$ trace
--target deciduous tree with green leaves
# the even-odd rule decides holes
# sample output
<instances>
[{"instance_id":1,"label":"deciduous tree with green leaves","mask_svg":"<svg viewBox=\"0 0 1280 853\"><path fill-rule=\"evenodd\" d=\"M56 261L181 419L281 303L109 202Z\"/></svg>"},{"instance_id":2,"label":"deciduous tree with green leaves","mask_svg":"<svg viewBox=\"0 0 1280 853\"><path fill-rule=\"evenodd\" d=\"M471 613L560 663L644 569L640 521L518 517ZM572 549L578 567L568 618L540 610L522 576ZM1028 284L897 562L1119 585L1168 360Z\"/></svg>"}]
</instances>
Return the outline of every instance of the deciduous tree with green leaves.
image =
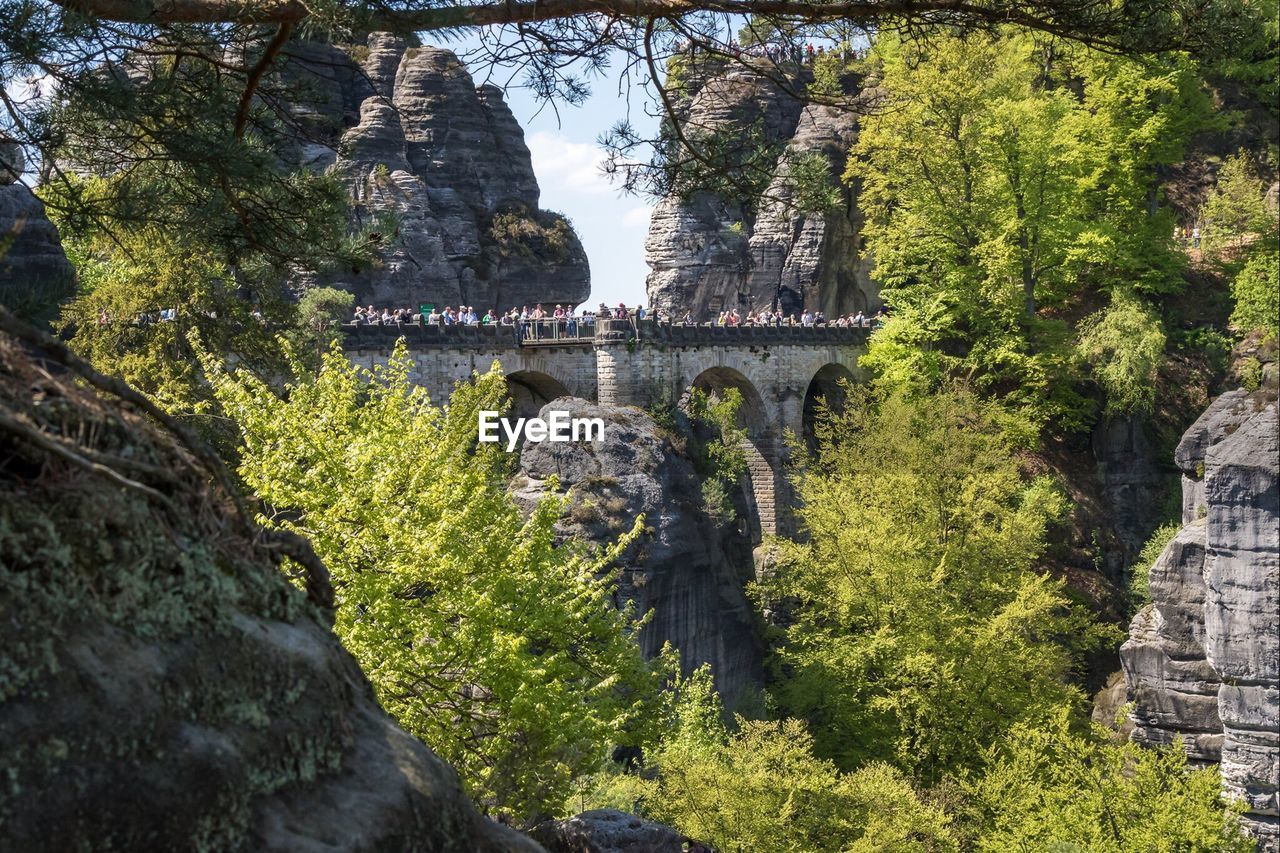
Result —
<instances>
[{"instance_id":1,"label":"deciduous tree with green leaves","mask_svg":"<svg viewBox=\"0 0 1280 853\"><path fill-rule=\"evenodd\" d=\"M444 409L408 380L409 358L399 347L386 365L369 370L351 365L338 349L325 356L318 375L289 384L283 397L247 371L226 371L209 356L203 360L219 400L239 425L244 439L240 475L274 512L265 521L307 536L332 572L338 602L335 629L373 684L380 701L404 728L423 739L456 769L474 797L492 813L519 819L562 811L572 777L598 767L612 744L644 744L655 718L650 712L668 664L645 662L634 637L639 627L632 611L613 605L613 578L606 570L617 549L595 554L556 541L554 526L563 502L548 497L525 516L506 490L511 458L495 445L477 443L478 412L506 407L506 381L497 369L458 386Z\"/></svg>"},{"instance_id":2,"label":"deciduous tree with green leaves","mask_svg":"<svg viewBox=\"0 0 1280 853\"><path fill-rule=\"evenodd\" d=\"M1166 338L1159 315L1131 291L1118 290L1113 293L1111 306L1087 318L1081 324L1079 351L1093 366L1093 375L1105 391L1108 411L1112 413L1149 413L1154 405L1157 373L1163 360Z\"/></svg>"},{"instance_id":3,"label":"deciduous tree with green leaves","mask_svg":"<svg viewBox=\"0 0 1280 853\"><path fill-rule=\"evenodd\" d=\"M1180 261L1172 246L1172 216L1160 204L1161 169L1178 159L1191 132L1205 125L1209 102L1198 89L1194 64L1176 54L1145 62L1106 57L1022 34L1000 33L991 35L945 36L919 43L883 38L876 43L883 99L864 122L845 177L860 182L867 248L894 316L873 338L865 362L888 386L928 389L947 376L962 376L1039 425L1086 426L1093 408L1077 388L1084 369L1064 315L1088 295L1121 286L1140 294L1168 293L1180 287Z\"/></svg>"},{"instance_id":4,"label":"deciduous tree with green leaves","mask_svg":"<svg viewBox=\"0 0 1280 853\"><path fill-rule=\"evenodd\" d=\"M802 721L791 719L771 722L737 719L733 732L725 726L721 707L711 687L710 673L704 669L682 682L676 696L672 725L650 761L656 777L642 788L645 813L676 825L689 836L709 843L724 853L844 853L848 851L947 851L957 849L946 814L937 806L925 803L902 774L884 763L873 763L843 774L831 762L813 756L813 740Z\"/></svg>"},{"instance_id":5,"label":"deciduous tree with green leaves","mask_svg":"<svg viewBox=\"0 0 1280 853\"><path fill-rule=\"evenodd\" d=\"M1099 630L1069 605L1061 583L1036 572L1048 524L1061 515L1065 501L1050 481L1022 477L1015 448L998 427L998 407L958 388L915 400L898 393L882 398L854 389L844 412L823 419L817 428L819 448L796 481L804 540L779 543L777 571L758 590L766 601L791 602L791 618L778 654L783 675L776 692L782 711L807 719L812 727L818 752L848 770L876 760L890 763L921 783L933 784L947 774L980 765L985 748L1015 724L1038 722L1060 706L1083 698L1070 681L1075 649L1096 639Z\"/></svg>"},{"instance_id":6,"label":"deciduous tree with green leaves","mask_svg":"<svg viewBox=\"0 0 1280 853\"><path fill-rule=\"evenodd\" d=\"M968 848L989 853L1013 850L1078 850L1093 853L1126 853L1139 850L1191 850L1221 853L1253 853L1258 843L1242 831L1237 816L1241 806L1223 802L1218 769L1190 769L1180 744L1155 751L1115 740L1115 733L1104 730L1074 731L1071 714L1065 708L1040 727L1017 726L992 747L986 773L963 784L968 800L962 815Z\"/></svg>"}]
</instances>

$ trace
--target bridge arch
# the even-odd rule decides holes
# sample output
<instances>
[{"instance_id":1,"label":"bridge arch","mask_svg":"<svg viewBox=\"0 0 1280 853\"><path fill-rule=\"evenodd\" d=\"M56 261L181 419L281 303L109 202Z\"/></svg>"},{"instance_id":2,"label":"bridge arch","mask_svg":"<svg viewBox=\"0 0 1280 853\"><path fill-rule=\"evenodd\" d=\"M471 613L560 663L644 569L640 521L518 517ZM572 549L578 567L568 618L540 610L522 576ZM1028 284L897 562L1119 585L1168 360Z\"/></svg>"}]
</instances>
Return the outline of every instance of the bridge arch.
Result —
<instances>
[{"instance_id":1,"label":"bridge arch","mask_svg":"<svg viewBox=\"0 0 1280 853\"><path fill-rule=\"evenodd\" d=\"M693 379L681 401L682 408L687 402L689 390L697 389L717 399L729 389L735 389L741 394L742 402L737 415L739 426L745 429L747 435L742 444L747 462L747 473L741 484L746 496L748 531L753 544L758 544L764 536L778 533L776 498L778 490L778 457L775 434L770 421L764 399L754 383L738 370L725 366L714 366L704 370Z\"/></svg>"},{"instance_id":2,"label":"bridge arch","mask_svg":"<svg viewBox=\"0 0 1280 853\"><path fill-rule=\"evenodd\" d=\"M832 362L820 367L810 380L806 389L802 409L802 433L804 441L811 448L816 447L816 429L823 406L837 414L846 405L848 394L843 384L856 382L857 378L852 370L840 363Z\"/></svg>"},{"instance_id":3,"label":"bridge arch","mask_svg":"<svg viewBox=\"0 0 1280 853\"><path fill-rule=\"evenodd\" d=\"M527 369L514 371L506 374L508 393L512 401L511 412L512 417L528 418L536 416L544 405L560 397L572 395L563 383L545 372Z\"/></svg>"}]
</instances>

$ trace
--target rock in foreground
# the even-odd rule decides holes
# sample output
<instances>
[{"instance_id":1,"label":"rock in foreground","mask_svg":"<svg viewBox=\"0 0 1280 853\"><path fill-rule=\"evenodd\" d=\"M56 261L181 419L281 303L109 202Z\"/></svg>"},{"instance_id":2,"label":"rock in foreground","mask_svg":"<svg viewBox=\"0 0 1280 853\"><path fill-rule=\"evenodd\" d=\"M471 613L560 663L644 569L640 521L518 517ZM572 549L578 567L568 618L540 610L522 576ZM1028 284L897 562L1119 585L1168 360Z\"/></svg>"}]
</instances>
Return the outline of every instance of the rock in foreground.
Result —
<instances>
[{"instance_id":1,"label":"rock in foreground","mask_svg":"<svg viewBox=\"0 0 1280 853\"><path fill-rule=\"evenodd\" d=\"M0 849L13 851L148 850L535 851L536 844L483 818L464 795L453 770L394 724L375 702L369 683L329 630L325 612L287 582L262 534L239 513L185 446L114 399L87 393L53 367L47 374L11 339L0 334L0 768Z\"/></svg>"}]
</instances>

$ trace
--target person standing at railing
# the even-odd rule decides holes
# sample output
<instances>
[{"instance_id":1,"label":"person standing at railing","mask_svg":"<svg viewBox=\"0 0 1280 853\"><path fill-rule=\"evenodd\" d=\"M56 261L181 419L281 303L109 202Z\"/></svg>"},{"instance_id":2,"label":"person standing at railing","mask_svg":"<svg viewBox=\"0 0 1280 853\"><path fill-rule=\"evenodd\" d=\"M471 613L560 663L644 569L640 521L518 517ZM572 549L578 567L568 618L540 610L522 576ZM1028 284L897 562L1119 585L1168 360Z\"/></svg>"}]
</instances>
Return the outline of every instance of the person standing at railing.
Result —
<instances>
[{"instance_id":1,"label":"person standing at railing","mask_svg":"<svg viewBox=\"0 0 1280 853\"><path fill-rule=\"evenodd\" d=\"M544 321L547 315L539 302L530 315L530 322L529 327L535 340L542 336Z\"/></svg>"}]
</instances>

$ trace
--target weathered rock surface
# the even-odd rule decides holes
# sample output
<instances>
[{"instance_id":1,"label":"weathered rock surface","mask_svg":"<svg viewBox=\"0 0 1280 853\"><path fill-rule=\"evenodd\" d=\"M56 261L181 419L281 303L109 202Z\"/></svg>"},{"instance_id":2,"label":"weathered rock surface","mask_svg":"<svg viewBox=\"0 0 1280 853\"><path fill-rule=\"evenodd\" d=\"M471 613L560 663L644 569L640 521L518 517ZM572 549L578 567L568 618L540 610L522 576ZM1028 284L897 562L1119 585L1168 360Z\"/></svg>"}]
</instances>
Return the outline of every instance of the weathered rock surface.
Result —
<instances>
[{"instance_id":1,"label":"weathered rock surface","mask_svg":"<svg viewBox=\"0 0 1280 853\"><path fill-rule=\"evenodd\" d=\"M1131 739L1150 747L1170 744L1177 735L1182 737L1190 759L1199 763L1216 762L1221 758L1222 726L1218 714L1218 695L1220 679L1205 657L1204 607L1206 592L1203 580L1207 526L1203 518L1184 527L1150 568L1151 603L1142 609L1131 624L1129 639L1120 650L1130 699L1136 703L1130 717L1135 725Z\"/></svg>"},{"instance_id":2,"label":"weathered rock surface","mask_svg":"<svg viewBox=\"0 0 1280 853\"><path fill-rule=\"evenodd\" d=\"M551 853L714 853L713 848L689 838L670 826L656 823L613 809L591 810L563 820L544 822L534 827L530 834Z\"/></svg>"},{"instance_id":3,"label":"weathered rock surface","mask_svg":"<svg viewBox=\"0 0 1280 853\"><path fill-rule=\"evenodd\" d=\"M6 166L0 164L0 302L18 314L44 317L60 301L75 293L75 273L63 251L57 229L47 217L43 203L23 184L3 180L3 174L12 174ZM11 150L5 162L19 168L20 150L16 155Z\"/></svg>"},{"instance_id":4,"label":"weathered rock surface","mask_svg":"<svg viewBox=\"0 0 1280 853\"><path fill-rule=\"evenodd\" d=\"M1242 389L1236 389L1217 396L1184 434L1175 451L1175 463L1182 473L1182 520L1184 524L1207 514L1204 490L1205 465L1208 449L1236 430L1255 407L1251 405L1249 393Z\"/></svg>"},{"instance_id":5,"label":"weathered rock surface","mask_svg":"<svg viewBox=\"0 0 1280 853\"><path fill-rule=\"evenodd\" d=\"M1093 430L1092 441L1097 480L1107 508L1107 525L1114 533L1121 547L1107 549L1103 554L1110 577L1120 577L1140 552L1158 521L1161 503L1170 484L1169 473L1159 465L1142 418L1135 416L1102 418Z\"/></svg>"},{"instance_id":6,"label":"weathered rock surface","mask_svg":"<svg viewBox=\"0 0 1280 853\"><path fill-rule=\"evenodd\" d=\"M453 52L436 47L411 47L387 33L372 33L360 65L336 46L307 42L292 44L282 73L298 93L290 108L300 129L297 162L317 168L332 168L349 188L353 202L353 226L363 227L379 221L380 260L373 268L340 270L327 282L351 290L362 305L472 304L479 310L540 302L580 303L588 297L590 276L586 255L571 227L561 216L539 209L539 190L523 133L496 86L477 86Z\"/></svg>"},{"instance_id":7,"label":"weathered rock surface","mask_svg":"<svg viewBox=\"0 0 1280 853\"><path fill-rule=\"evenodd\" d=\"M1169 544L1150 571L1151 603L1136 616L1121 652L1133 710L1134 740L1150 744L1164 743L1182 734L1191 758L1203 761L1220 760L1225 792L1247 803L1246 823L1267 850L1280 849L1280 487L1280 424L1277 419L1275 384L1253 393L1233 391L1218 398L1185 434L1176 451L1176 463L1184 473L1184 528Z\"/></svg>"},{"instance_id":8,"label":"weathered rock surface","mask_svg":"<svg viewBox=\"0 0 1280 853\"><path fill-rule=\"evenodd\" d=\"M683 199L673 195L660 201L653 213L646 243L646 260L651 268L646 284L650 303L682 316L686 310L704 321L720 310L735 307L742 311L780 306L787 313L820 308L830 315L879 307L878 290L870 278L870 261L859 258L861 221L855 193L838 182L849 146L856 140L857 126L854 110L806 103L796 96L812 80L808 69L800 68L779 80L744 66L694 73L680 111L686 135L734 132L768 145L785 144L774 166L774 175L759 199L734 198L703 190ZM840 205L826 213L806 212L797 208L789 171L797 158L816 155L828 159L832 187L840 187ZM852 92L858 84L850 79L845 87Z\"/></svg>"},{"instance_id":9,"label":"weathered rock surface","mask_svg":"<svg viewBox=\"0 0 1280 853\"><path fill-rule=\"evenodd\" d=\"M453 771L393 723L378 706L365 677L328 628L326 615L287 582L270 550L179 443L124 407L41 371L7 336L0 337L0 535L0 801L0 850L33 853L46 850L535 851L538 845L483 818L466 798ZM51 443L105 462L139 485L131 486L69 462ZM20 435L19 421L44 434L43 439Z\"/></svg>"},{"instance_id":10,"label":"weathered rock surface","mask_svg":"<svg viewBox=\"0 0 1280 853\"><path fill-rule=\"evenodd\" d=\"M646 654L655 656L668 641L679 650L682 667L687 671L709 662L727 708L753 702L762 683L763 648L744 589L752 571L751 548L744 536L709 519L703 510L699 478L692 465L648 414L636 408L601 406L573 398L560 398L551 405L576 417L600 417L606 423L603 443L529 443L521 451L520 472L513 486L517 499L530 504L545 494L550 476L558 476L560 492L574 491L574 500L560 528L566 537L593 543L611 542L630 530L637 516L644 514L644 531L620 558L619 603L633 601L639 614L652 614L639 639Z\"/></svg>"},{"instance_id":11,"label":"weathered rock surface","mask_svg":"<svg viewBox=\"0 0 1280 853\"><path fill-rule=\"evenodd\" d=\"M25 169L25 157L22 147L16 143L0 137L0 186L6 186L18 182Z\"/></svg>"},{"instance_id":12,"label":"weathered rock surface","mask_svg":"<svg viewBox=\"0 0 1280 853\"><path fill-rule=\"evenodd\" d=\"M1222 772L1226 791L1248 803L1250 824L1273 847L1280 847L1280 587L1280 425L1274 400L1268 407L1248 418L1237 430L1207 450L1205 468L1208 540L1206 563L1205 647L1208 659L1223 681L1218 696L1219 714L1223 722Z\"/></svg>"}]
</instances>

